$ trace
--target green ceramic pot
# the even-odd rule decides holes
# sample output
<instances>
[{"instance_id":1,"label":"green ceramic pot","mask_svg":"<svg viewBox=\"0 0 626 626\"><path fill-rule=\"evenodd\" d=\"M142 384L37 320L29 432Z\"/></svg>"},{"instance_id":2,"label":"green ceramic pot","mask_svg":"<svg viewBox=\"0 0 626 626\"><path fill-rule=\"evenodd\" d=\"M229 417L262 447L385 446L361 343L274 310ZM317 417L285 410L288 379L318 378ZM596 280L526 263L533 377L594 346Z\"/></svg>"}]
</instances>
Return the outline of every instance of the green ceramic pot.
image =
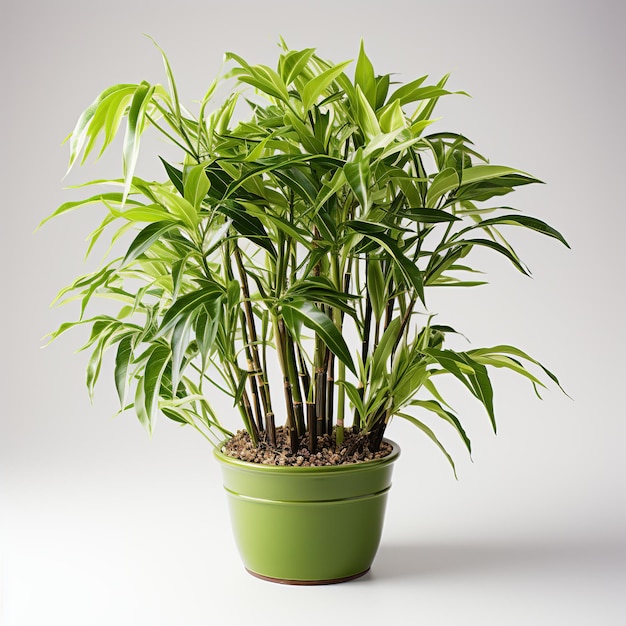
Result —
<instances>
[{"instance_id":1,"label":"green ceramic pot","mask_svg":"<svg viewBox=\"0 0 626 626\"><path fill-rule=\"evenodd\" d=\"M369 570L377 550L382 532L387 495L391 486L392 467L400 452L398 445L387 440L393 447L392 453L381 459L351 465L311 467L268 466L237 460L216 450L215 454L222 468L224 485L227 494L235 540L246 569L253 575L277 582L295 584L325 584L344 581L359 577Z\"/></svg>"}]
</instances>

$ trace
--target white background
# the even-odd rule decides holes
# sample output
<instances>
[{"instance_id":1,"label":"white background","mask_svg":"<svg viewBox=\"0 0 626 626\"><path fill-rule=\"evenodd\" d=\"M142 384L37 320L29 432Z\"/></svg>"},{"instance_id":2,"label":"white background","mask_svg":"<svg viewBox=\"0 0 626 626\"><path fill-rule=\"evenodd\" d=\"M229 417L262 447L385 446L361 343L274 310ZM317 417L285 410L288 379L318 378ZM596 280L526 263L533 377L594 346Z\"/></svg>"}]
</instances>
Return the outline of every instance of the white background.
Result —
<instances>
[{"instance_id":1,"label":"white background","mask_svg":"<svg viewBox=\"0 0 626 626\"><path fill-rule=\"evenodd\" d=\"M218 2L164 1L40 2L4 2L0 41L3 68L1 136L2 216L0 220L2 371L0 378L0 623L4 626L188 626L231 623L272 624L284 622L373 624L400 620L435 625L614 625L626 623L626 538L624 380L624 142L624 5L619 2L430 2L414 1ZM473 98L451 97L441 104L439 128L466 133L493 162L529 170L548 184L518 191L510 203L562 230L573 250L526 232L514 239L535 277L531 281L489 254L479 259L492 284L469 293L438 292L429 303L441 322L456 326L478 346L509 342L527 350L556 371L574 401L552 389L540 403L527 385L506 375L495 375L499 431L496 438L472 398L455 391L454 403L468 425L475 449L473 464L450 439L460 469L458 483L433 445L408 425L393 423L388 434L401 445L382 544L371 574L356 582L333 587L290 588L259 581L244 573L232 541L219 472L206 442L192 432L161 419L151 440L131 415L110 419L117 409L110 369L104 373L92 407L83 384L86 355L73 353L83 337L77 333L41 351L41 337L76 311L47 308L59 288L90 267L82 262L85 235L99 222L97 208L56 220L34 235L37 222L73 195L61 187L120 170L118 153L63 180L68 150L60 145L79 114L105 86L118 82L165 81L159 55L142 33L150 33L169 54L184 102L198 100L220 67L223 52L230 49L257 63L274 64L281 33L293 48L317 47L320 55L338 62L356 56L361 36L378 73L396 72L405 82L428 72L434 80L450 70L452 88L468 90ZM146 176L161 175L146 152L139 167Z\"/></svg>"}]
</instances>

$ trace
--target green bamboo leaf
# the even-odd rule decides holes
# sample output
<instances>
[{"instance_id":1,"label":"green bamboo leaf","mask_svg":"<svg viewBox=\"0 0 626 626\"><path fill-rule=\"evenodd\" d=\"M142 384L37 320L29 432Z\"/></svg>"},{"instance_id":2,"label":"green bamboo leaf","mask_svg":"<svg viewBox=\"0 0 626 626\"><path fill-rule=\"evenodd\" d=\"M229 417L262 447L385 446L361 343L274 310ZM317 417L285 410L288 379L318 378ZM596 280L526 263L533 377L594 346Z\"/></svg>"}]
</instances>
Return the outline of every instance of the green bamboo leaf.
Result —
<instances>
[{"instance_id":1,"label":"green bamboo leaf","mask_svg":"<svg viewBox=\"0 0 626 626\"><path fill-rule=\"evenodd\" d=\"M480 221L476 224L469 227L458 233L459 235L469 230L479 228L483 228L494 225L519 225L556 239L562 243L568 248L570 248L569 244L559 232L544 222L536 218L524 215L504 215Z\"/></svg>"},{"instance_id":2,"label":"green bamboo leaf","mask_svg":"<svg viewBox=\"0 0 626 626\"><path fill-rule=\"evenodd\" d=\"M522 263L512 250L492 240L480 239L465 239L461 240L452 240L440 248L443 249L454 246L461 246L465 248L471 248L475 246L487 247L495 251L509 259L516 269L525 275L530 276L530 272Z\"/></svg>"},{"instance_id":3,"label":"green bamboo leaf","mask_svg":"<svg viewBox=\"0 0 626 626\"><path fill-rule=\"evenodd\" d=\"M313 48L308 48L301 51L289 51L283 58L281 69L281 75L286 86L290 84L302 73L315 51Z\"/></svg>"},{"instance_id":4,"label":"green bamboo leaf","mask_svg":"<svg viewBox=\"0 0 626 626\"><path fill-rule=\"evenodd\" d=\"M113 217L125 219L131 222L151 222L174 221L174 217L157 204L147 205L140 205L123 210L117 210L107 202L103 202L107 207Z\"/></svg>"},{"instance_id":5,"label":"green bamboo leaf","mask_svg":"<svg viewBox=\"0 0 626 626\"><path fill-rule=\"evenodd\" d=\"M53 218L73 210L92 204L101 204L106 202L111 203L117 203L121 204L123 201L123 194L118 192L107 192L98 194L82 200L66 202L61 205L50 215L40 222L37 228L40 228L47 222ZM128 199L127 203L135 205L140 205L140 203L134 200Z\"/></svg>"},{"instance_id":6,"label":"green bamboo leaf","mask_svg":"<svg viewBox=\"0 0 626 626\"><path fill-rule=\"evenodd\" d=\"M170 359L170 348L162 345L156 345L152 351L146 363L143 376L138 382L135 399L135 410L138 417L143 426L152 434L154 427L158 405L159 393L161 389L161 382L167 365Z\"/></svg>"},{"instance_id":7,"label":"green bamboo leaf","mask_svg":"<svg viewBox=\"0 0 626 626\"><path fill-rule=\"evenodd\" d=\"M96 136L102 131L105 120L101 120L100 124L92 124L97 111L110 107L115 107L119 110L123 111L126 107L127 100L132 96L138 86L133 84L118 84L108 88L101 93L96 99L80 116L75 127L70 136L70 156L68 170L69 172L86 143L92 136ZM83 162L87 157L90 152L85 152L83 156ZM105 139L103 149L108 145Z\"/></svg>"},{"instance_id":8,"label":"green bamboo leaf","mask_svg":"<svg viewBox=\"0 0 626 626\"><path fill-rule=\"evenodd\" d=\"M434 178L427 192L426 199L426 203L429 207L434 206L443 195L448 192L459 187L460 183L459 175L455 169L449 167L440 171Z\"/></svg>"},{"instance_id":9,"label":"green bamboo leaf","mask_svg":"<svg viewBox=\"0 0 626 626\"><path fill-rule=\"evenodd\" d=\"M261 65L251 66L240 56L229 51L225 56L225 60L234 60L242 67L231 70L230 74L237 77L240 82L250 84L264 93L285 102L289 101L289 94L286 86L281 77L273 70L267 66Z\"/></svg>"},{"instance_id":10,"label":"green bamboo leaf","mask_svg":"<svg viewBox=\"0 0 626 626\"><path fill-rule=\"evenodd\" d=\"M99 377L104 353L114 340L113 336L123 325L117 320L106 322L96 322L92 331L92 337L81 350L92 344L95 339L97 339L96 345L88 362L86 370L86 383L89 396L93 401L94 388Z\"/></svg>"},{"instance_id":11,"label":"green bamboo leaf","mask_svg":"<svg viewBox=\"0 0 626 626\"><path fill-rule=\"evenodd\" d=\"M567 395L555 374L548 369L540 362L529 355L525 352L514 346L503 344L487 348L483 348L471 350L467 352L472 358L479 356L485 356L510 355L519 357L530 362L537 366Z\"/></svg>"},{"instance_id":12,"label":"green bamboo leaf","mask_svg":"<svg viewBox=\"0 0 626 626\"><path fill-rule=\"evenodd\" d=\"M172 390L177 389L182 375L182 366L189 343L192 325L194 320L192 316L185 316L173 328L171 340L171 353L172 357L171 364L171 386Z\"/></svg>"},{"instance_id":13,"label":"green bamboo leaf","mask_svg":"<svg viewBox=\"0 0 626 626\"><path fill-rule=\"evenodd\" d=\"M428 77L428 74L421 77L401 86L389 97L388 104L390 104L395 101L399 101L401 105L412 102L413 94L417 93L419 95L421 86Z\"/></svg>"},{"instance_id":14,"label":"green bamboo leaf","mask_svg":"<svg viewBox=\"0 0 626 626\"><path fill-rule=\"evenodd\" d=\"M137 236L130 245L122 262L120 267L124 267L136 259L147 250L164 235L174 228L176 224L168 221L166 222L161 221L150 224L143 229Z\"/></svg>"},{"instance_id":15,"label":"green bamboo leaf","mask_svg":"<svg viewBox=\"0 0 626 626\"><path fill-rule=\"evenodd\" d=\"M133 96L128 114L126 132L124 140L123 157L123 167L125 183L124 188L124 201L129 193L138 157L139 151L140 138L145 126L146 116L147 110L155 90L155 86L150 85L144 81L137 88Z\"/></svg>"},{"instance_id":16,"label":"green bamboo leaf","mask_svg":"<svg viewBox=\"0 0 626 626\"><path fill-rule=\"evenodd\" d=\"M183 197L194 207L196 214L200 211L202 203L208 193L210 186L210 182L206 174L206 168L205 164L198 164L188 169L185 174ZM195 222L195 214L194 216L194 224Z\"/></svg>"},{"instance_id":17,"label":"green bamboo leaf","mask_svg":"<svg viewBox=\"0 0 626 626\"><path fill-rule=\"evenodd\" d=\"M253 204L241 202L247 208L248 214L258 218L263 223L271 225L307 248L311 248L311 234L303 229L296 226L289 221L282 217L274 214L267 210L267 212Z\"/></svg>"},{"instance_id":18,"label":"green bamboo leaf","mask_svg":"<svg viewBox=\"0 0 626 626\"><path fill-rule=\"evenodd\" d=\"M361 40L360 49L355 70L355 84L360 87L367 100L373 109L376 107L376 78L372 64L365 52L363 39Z\"/></svg>"},{"instance_id":19,"label":"green bamboo leaf","mask_svg":"<svg viewBox=\"0 0 626 626\"><path fill-rule=\"evenodd\" d=\"M181 119L181 107L176 84L171 66L167 57L164 51L156 42L152 37L148 36L148 37L159 51L163 61L168 81L169 91L174 104L174 112L179 122Z\"/></svg>"},{"instance_id":20,"label":"green bamboo leaf","mask_svg":"<svg viewBox=\"0 0 626 626\"><path fill-rule=\"evenodd\" d=\"M436 223L460 221L462 219L443 210L427 208L409 208L402 211L402 217L418 222L426 224L432 224Z\"/></svg>"},{"instance_id":21,"label":"green bamboo leaf","mask_svg":"<svg viewBox=\"0 0 626 626\"><path fill-rule=\"evenodd\" d=\"M357 116L358 123L365 136L369 141L377 137L382 133L376 113L368 101L360 87L356 86Z\"/></svg>"},{"instance_id":22,"label":"green bamboo leaf","mask_svg":"<svg viewBox=\"0 0 626 626\"><path fill-rule=\"evenodd\" d=\"M356 154L354 161L346 163L343 168L345 178L350 186L361 206L364 213L371 207L371 199L369 194L370 174L369 159L362 156L362 152Z\"/></svg>"},{"instance_id":23,"label":"green bamboo leaf","mask_svg":"<svg viewBox=\"0 0 626 626\"><path fill-rule=\"evenodd\" d=\"M471 442L460 422L456 416L451 412L443 408L438 402L431 400L413 400L410 404L427 410L434 413L453 426L463 441L471 457Z\"/></svg>"},{"instance_id":24,"label":"green bamboo leaf","mask_svg":"<svg viewBox=\"0 0 626 626\"><path fill-rule=\"evenodd\" d=\"M125 403L128 373L129 366L133 359L132 344L132 336L128 335L119 342L115 360L115 366L114 375L116 388L121 407L124 407Z\"/></svg>"},{"instance_id":25,"label":"green bamboo leaf","mask_svg":"<svg viewBox=\"0 0 626 626\"><path fill-rule=\"evenodd\" d=\"M305 300L294 300L290 302L284 302L282 306L283 311L287 310L295 319L314 332L320 337L331 351L341 361L356 375L355 367L348 347L341 333L326 314L319 310L312 303Z\"/></svg>"},{"instance_id":26,"label":"green bamboo leaf","mask_svg":"<svg viewBox=\"0 0 626 626\"><path fill-rule=\"evenodd\" d=\"M250 240L267 251L272 257L276 258L276 250L263 224L259 218L247 212L245 208L239 204L232 204L228 206L220 204L216 210L232 220L232 226L238 234Z\"/></svg>"},{"instance_id":27,"label":"green bamboo leaf","mask_svg":"<svg viewBox=\"0 0 626 626\"><path fill-rule=\"evenodd\" d=\"M159 203L178 219L188 225L191 229L195 229L199 221L199 213L191 202L175 193L169 191L162 186L153 188L153 192Z\"/></svg>"},{"instance_id":28,"label":"green bamboo leaf","mask_svg":"<svg viewBox=\"0 0 626 626\"><path fill-rule=\"evenodd\" d=\"M385 292L385 280L382 271L382 267L380 261L375 258L370 258L367 264L367 270L366 285L368 294L371 300L373 313L377 322L381 320L387 304L387 300Z\"/></svg>"},{"instance_id":29,"label":"green bamboo leaf","mask_svg":"<svg viewBox=\"0 0 626 626\"><path fill-rule=\"evenodd\" d=\"M396 317L391 321L380 340L372 355L372 380L379 380L385 371L387 362L396 343L401 326L401 317Z\"/></svg>"},{"instance_id":30,"label":"green bamboo leaf","mask_svg":"<svg viewBox=\"0 0 626 626\"><path fill-rule=\"evenodd\" d=\"M531 177L528 174L514 168L496 165L478 165L462 170L462 175L459 179L459 173L452 168L446 168L436 176L427 193L426 201L428 206L434 206L438 199L447 193L457 188L478 182L501 178L507 175L513 175L520 174L526 177L530 177L533 182L541 182Z\"/></svg>"},{"instance_id":31,"label":"green bamboo leaf","mask_svg":"<svg viewBox=\"0 0 626 626\"><path fill-rule=\"evenodd\" d=\"M494 432L497 432L493 402L493 389L485 366L472 359L467 353L458 353L451 350L438 350L426 347L423 352L432 357L448 372L452 374L467 387L470 391L484 406L490 419Z\"/></svg>"},{"instance_id":32,"label":"green bamboo leaf","mask_svg":"<svg viewBox=\"0 0 626 626\"><path fill-rule=\"evenodd\" d=\"M285 114L285 121L292 126L298 136L299 140L306 151L311 154L324 153L325 151L324 145L295 114L290 111Z\"/></svg>"},{"instance_id":33,"label":"green bamboo leaf","mask_svg":"<svg viewBox=\"0 0 626 626\"><path fill-rule=\"evenodd\" d=\"M174 185L178 192L182 195L184 195L183 172L174 167L163 159L162 157L159 157L167 173L170 180Z\"/></svg>"},{"instance_id":34,"label":"green bamboo leaf","mask_svg":"<svg viewBox=\"0 0 626 626\"><path fill-rule=\"evenodd\" d=\"M152 339L154 340L162 337L175 327L182 320L191 317L203 307L216 301L223 295L224 291L222 287L216 283L211 283L207 281L203 288L179 297L171 306L165 314L158 330Z\"/></svg>"},{"instance_id":35,"label":"green bamboo leaf","mask_svg":"<svg viewBox=\"0 0 626 626\"><path fill-rule=\"evenodd\" d=\"M400 271L408 282L412 285L421 301L424 302L424 286L422 273L414 262L407 257L392 238L381 232L372 231L371 224L358 220L353 220L345 223L351 229L362 234L367 238L379 244L390 256L394 261Z\"/></svg>"},{"instance_id":36,"label":"green bamboo leaf","mask_svg":"<svg viewBox=\"0 0 626 626\"><path fill-rule=\"evenodd\" d=\"M408 421L427 435L435 444L444 455L450 464L452 468L455 478L458 479L454 462L452 458L445 448L438 439L432 430L424 423L412 416L402 413L398 413L398 416Z\"/></svg>"},{"instance_id":37,"label":"green bamboo leaf","mask_svg":"<svg viewBox=\"0 0 626 626\"><path fill-rule=\"evenodd\" d=\"M310 204L314 203L318 193L315 182L310 179L302 170L296 167L291 167L284 170L276 170L272 173L290 188L290 190Z\"/></svg>"},{"instance_id":38,"label":"green bamboo leaf","mask_svg":"<svg viewBox=\"0 0 626 626\"><path fill-rule=\"evenodd\" d=\"M309 110L317 100L319 96L323 94L335 79L341 75L343 71L352 61L346 61L329 68L308 82L302 91L302 101L305 112Z\"/></svg>"},{"instance_id":39,"label":"green bamboo leaf","mask_svg":"<svg viewBox=\"0 0 626 626\"><path fill-rule=\"evenodd\" d=\"M399 101L395 100L382 110L379 115L379 119L380 127L383 133L389 133L406 128L406 121L400 105Z\"/></svg>"},{"instance_id":40,"label":"green bamboo leaf","mask_svg":"<svg viewBox=\"0 0 626 626\"><path fill-rule=\"evenodd\" d=\"M361 394L355 385L345 380L337 380L336 384L345 389L348 396L357 413L361 420L366 419L366 410Z\"/></svg>"}]
</instances>

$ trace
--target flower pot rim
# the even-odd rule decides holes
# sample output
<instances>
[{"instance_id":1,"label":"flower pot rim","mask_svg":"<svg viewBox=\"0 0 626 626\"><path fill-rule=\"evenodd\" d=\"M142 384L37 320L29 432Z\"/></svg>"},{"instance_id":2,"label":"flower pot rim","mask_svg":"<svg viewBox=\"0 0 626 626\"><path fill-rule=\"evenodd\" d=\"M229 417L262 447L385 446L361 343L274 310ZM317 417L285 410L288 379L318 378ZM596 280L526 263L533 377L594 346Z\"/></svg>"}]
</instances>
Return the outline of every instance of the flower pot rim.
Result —
<instances>
[{"instance_id":1,"label":"flower pot rim","mask_svg":"<svg viewBox=\"0 0 626 626\"><path fill-rule=\"evenodd\" d=\"M353 463L337 465L311 466L283 465L267 465L243 460L233 457L227 455L222 452L222 448L225 444L227 439L220 443L213 451L216 458L219 462L239 468L243 470L279 474L322 474L339 472L342 473L363 471L372 468L378 467L395 462L399 456L401 451L400 446L392 440L385 438L382 440L392 446L392 451L384 457Z\"/></svg>"}]
</instances>

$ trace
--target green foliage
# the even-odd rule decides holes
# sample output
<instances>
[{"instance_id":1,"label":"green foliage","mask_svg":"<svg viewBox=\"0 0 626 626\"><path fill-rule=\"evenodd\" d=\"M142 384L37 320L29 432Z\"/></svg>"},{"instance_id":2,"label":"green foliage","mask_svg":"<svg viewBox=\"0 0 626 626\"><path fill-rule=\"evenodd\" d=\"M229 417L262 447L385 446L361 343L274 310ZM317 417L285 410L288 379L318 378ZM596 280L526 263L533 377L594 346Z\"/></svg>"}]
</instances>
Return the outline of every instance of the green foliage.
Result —
<instances>
[{"instance_id":1,"label":"green foliage","mask_svg":"<svg viewBox=\"0 0 626 626\"><path fill-rule=\"evenodd\" d=\"M182 107L171 67L163 52L168 87L146 83L116 85L103 91L80 117L69 139L69 166L84 162L101 140L100 154L108 148L124 124L122 178L87 183L106 189L86 198L65 202L50 217L98 204L105 211L101 226L90 235L89 251L105 232L117 246L126 241L126 252L61 291L59 301L79 300L80 319L61 325L52 338L77 325L91 325L87 386L92 394L106 350L115 348L114 379L122 411L131 408L151 433L158 413L197 429L216 444L228 431L219 422L209 398L214 387L231 398L254 441L272 426L275 400L267 378L274 350L284 378L286 424L302 438L306 432L294 409L297 403L314 402L328 431L336 424L338 440L342 439L347 399L354 409L354 426L364 436L380 436L394 415L408 420L437 444L454 468L453 461L435 433L444 422L471 453L470 438L434 383L438 375L451 375L482 404L495 432L494 394L488 368L503 368L527 378L537 391L543 376L558 384L556 377L528 354L507 345L457 352L445 343L454 329L432 325L426 306L428 289L435 286L473 287L485 282L465 278L478 271L468 260L474 248L485 248L503 257L525 275L529 272L500 229L515 226L567 243L561 234L543 221L503 206L482 204L539 180L515 168L489 164L463 135L446 132L427 134L438 99L453 93L445 89L448 76L429 86L426 75L390 91L390 75L377 75L361 43L352 80L346 73L350 61L334 64L319 58L313 49L291 50L284 46L275 69L250 63L232 52L225 55L232 68L220 80L235 81L223 104L211 102L218 80L211 83L196 115ZM181 150L178 163L163 161L163 180L148 183L135 175L143 133L150 129ZM117 316L84 316L101 297L122 303ZM238 123L232 121L235 104L245 90L250 116Z\"/></svg>"}]
</instances>

